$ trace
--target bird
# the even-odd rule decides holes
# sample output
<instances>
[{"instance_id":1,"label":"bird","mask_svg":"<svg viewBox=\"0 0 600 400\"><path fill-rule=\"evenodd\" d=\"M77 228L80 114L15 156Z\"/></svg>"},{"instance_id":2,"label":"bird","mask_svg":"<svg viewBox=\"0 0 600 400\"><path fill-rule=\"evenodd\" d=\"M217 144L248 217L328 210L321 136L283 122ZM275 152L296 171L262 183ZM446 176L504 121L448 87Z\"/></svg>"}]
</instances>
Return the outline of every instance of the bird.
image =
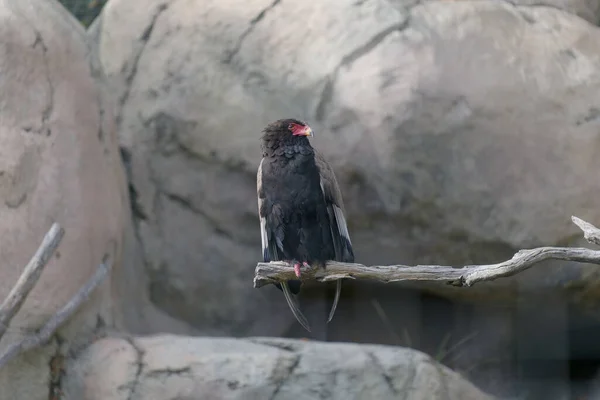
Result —
<instances>
[{"instance_id":1,"label":"bird","mask_svg":"<svg viewBox=\"0 0 600 400\"><path fill-rule=\"evenodd\" d=\"M257 191L263 262L284 261L293 265L296 277L301 278L302 268L325 267L328 260L354 263L354 253L345 217L345 210L341 192L333 170L322 154L312 147L309 138L314 137L313 130L307 123L295 118L278 119L268 124L263 130L261 140L262 157L257 172ZM307 331L311 331L308 321L301 311L294 296L299 294L302 281L294 279L275 284L277 288L282 291L289 307L296 319ZM335 295L327 322L331 321L335 313L341 292L342 280L337 280Z\"/></svg>"}]
</instances>

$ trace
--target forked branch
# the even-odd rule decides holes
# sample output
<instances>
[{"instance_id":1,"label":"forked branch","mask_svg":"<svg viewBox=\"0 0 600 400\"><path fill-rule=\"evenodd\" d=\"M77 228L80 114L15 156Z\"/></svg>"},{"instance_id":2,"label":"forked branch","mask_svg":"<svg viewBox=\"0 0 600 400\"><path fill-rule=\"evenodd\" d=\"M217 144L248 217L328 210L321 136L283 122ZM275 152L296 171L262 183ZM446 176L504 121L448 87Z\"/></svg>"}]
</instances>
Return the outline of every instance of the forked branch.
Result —
<instances>
[{"instance_id":1,"label":"forked branch","mask_svg":"<svg viewBox=\"0 0 600 400\"><path fill-rule=\"evenodd\" d=\"M59 224L54 223L44 238L40 246L31 259L7 297L0 306L0 340L6 332L12 319L19 311L31 291L37 283L44 268L53 255L64 235L64 230ZM93 275L58 312L52 316L44 326L38 331L9 346L4 353L0 355L0 369L16 356L30 349L46 344L62 324L74 314L87 299L95 288L101 283L108 274L111 268L111 264L106 256Z\"/></svg>"},{"instance_id":2,"label":"forked branch","mask_svg":"<svg viewBox=\"0 0 600 400\"><path fill-rule=\"evenodd\" d=\"M456 286L467 287L471 286L478 282L495 280L499 278L511 276L530 268L543 261L552 259L573 261L587 263L600 264L600 251L583 248L553 247L542 247L533 249L521 250L510 259L501 263L486 265L470 265L459 268L449 266L429 265L406 266L402 265L378 266L368 266L354 263L328 262L325 269L317 268L302 271L302 281L314 280L323 282L341 279L367 279L383 282L414 281L442 281ZM255 271L254 286L256 288L296 278L292 266L284 262L276 262L264 263L257 263ZM572 221L584 232L584 236L587 241L594 244L600 245L600 229L585 221L573 216Z\"/></svg>"},{"instance_id":3,"label":"forked branch","mask_svg":"<svg viewBox=\"0 0 600 400\"><path fill-rule=\"evenodd\" d=\"M91 277L59 311L51 317L48 321L40 330L25 337L19 341L9 346L6 350L0 357L0 369L4 366L17 355L34 348L47 344L58 328L76 312L89 297L93 290L100 285L100 284L109 273L112 266L110 262L106 256L105 259L98 267L95 272Z\"/></svg>"}]
</instances>

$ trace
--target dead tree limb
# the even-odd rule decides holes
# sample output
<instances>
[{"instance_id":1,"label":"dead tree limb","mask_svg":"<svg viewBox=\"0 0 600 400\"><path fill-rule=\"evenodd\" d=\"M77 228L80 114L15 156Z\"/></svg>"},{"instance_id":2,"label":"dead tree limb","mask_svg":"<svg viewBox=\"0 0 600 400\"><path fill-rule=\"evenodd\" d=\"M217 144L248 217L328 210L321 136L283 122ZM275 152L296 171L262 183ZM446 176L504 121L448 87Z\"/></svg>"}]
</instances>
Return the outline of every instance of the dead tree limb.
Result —
<instances>
[{"instance_id":1,"label":"dead tree limb","mask_svg":"<svg viewBox=\"0 0 600 400\"><path fill-rule=\"evenodd\" d=\"M543 261L552 259L573 261L587 263L600 264L600 251L583 248L553 247L541 247L533 249L520 250L509 260L500 263L487 265L470 265L459 268L449 266L429 265L406 266L402 265L378 266L368 266L354 263L328 262L325 269L319 268L303 269L301 280L306 281L314 280L322 282L332 281L340 279L368 279L386 283L402 281L442 281L456 286L467 287L471 286L478 282L495 280L499 278L511 276L530 268L534 265ZM258 288L263 286L297 278L291 265L285 262L271 262L269 263L258 263L255 270L254 287ZM573 216L572 220L583 232L586 240L594 244L600 244L600 230L591 224Z\"/></svg>"},{"instance_id":2,"label":"dead tree limb","mask_svg":"<svg viewBox=\"0 0 600 400\"><path fill-rule=\"evenodd\" d=\"M55 314L51 317L48 321L39 331L27 336L18 342L9 346L5 352L0 357L0 369L12 359L21 353L46 344L61 325L74 314L89 297L93 290L100 285L100 284L108 274L113 264L106 258L98 267L93 275L79 291Z\"/></svg>"},{"instance_id":3,"label":"dead tree limb","mask_svg":"<svg viewBox=\"0 0 600 400\"><path fill-rule=\"evenodd\" d=\"M572 220L584 233L584 238L589 242L593 244L600 245L600 230L593 225L577 217L572 216Z\"/></svg>"},{"instance_id":4,"label":"dead tree limb","mask_svg":"<svg viewBox=\"0 0 600 400\"><path fill-rule=\"evenodd\" d=\"M20 309L27 297L38 281L44 268L58 246L64 235L64 230L58 223L54 223L45 236L41 244L25 268L23 272L7 297L0 306L0 340L8 328L10 322Z\"/></svg>"}]
</instances>

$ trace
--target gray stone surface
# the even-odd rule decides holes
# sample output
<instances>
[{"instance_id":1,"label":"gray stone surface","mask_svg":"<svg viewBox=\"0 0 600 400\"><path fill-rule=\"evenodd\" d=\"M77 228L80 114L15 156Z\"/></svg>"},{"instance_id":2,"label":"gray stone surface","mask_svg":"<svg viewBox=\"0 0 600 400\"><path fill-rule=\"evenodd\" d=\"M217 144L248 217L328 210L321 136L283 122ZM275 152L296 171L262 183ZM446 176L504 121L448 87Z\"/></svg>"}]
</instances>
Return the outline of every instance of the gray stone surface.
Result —
<instances>
[{"instance_id":1,"label":"gray stone surface","mask_svg":"<svg viewBox=\"0 0 600 400\"><path fill-rule=\"evenodd\" d=\"M0 299L5 299L52 224L58 221L66 232L61 244L19 312L12 320L6 334L0 343L0 352L38 329L69 300L92 275L106 253L113 257L115 277L122 272L121 256L125 251L124 244L126 227L130 226L125 174L121 165L116 133L108 99L96 84L94 62L88 58L89 52L83 28L55 1L23 0L1 0L0 5L0 236ZM0 370L0 396L1 400L48 399L54 377L50 365L63 357L65 353L84 344L104 326L121 326L123 319L118 299L111 295L120 291L119 281L107 279L69 322L64 325L46 347L19 356Z\"/></svg>"},{"instance_id":2,"label":"gray stone surface","mask_svg":"<svg viewBox=\"0 0 600 400\"><path fill-rule=\"evenodd\" d=\"M285 333L294 320L274 288L256 290L250 285L256 260L260 259L254 176L260 157L259 132L268 121L287 115L306 119L317 132L313 143L332 161L347 205L349 225L358 260L364 263L447 263L455 265L501 261L521 247L580 243L578 231L569 221L572 214L597 223L600 213L594 199L600 189L598 148L600 141L600 31L580 18L552 7L517 6L504 2L475 1L393 2L382 0L320 3L251 1L240 7L231 2L150 1L139 7L136 2L112 0L90 32L118 102L119 136L128 160L138 236L142 244L152 300L163 309L210 334L260 335ZM515 281L536 288L591 284L589 268L562 263L535 268L516 279L506 279L465 290L427 285L432 290L458 299L513 303Z\"/></svg>"},{"instance_id":3,"label":"gray stone surface","mask_svg":"<svg viewBox=\"0 0 600 400\"><path fill-rule=\"evenodd\" d=\"M266 399L279 400L288 399L309 400L318 399L345 400L374 398L378 399L435 400L492 400L490 396L482 392L455 373L433 361L430 357L413 350L375 345L337 344L268 338L233 339L229 338L198 338L167 335L150 337L137 337L125 339L109 338L95 343L75 362L69 365L67 377L64 383L65 399L109 400L222 399Z\"/></svg>"},{"instance_id":4,"label":"gray stone surface","mask_svg":"<svg viewBox=\"0 0 600 400\"><path fill-rule=\"evenodd\" d=\"M136 332L154 331L168 325L170 331L191 332L185 325L158 312L148 300L144 269L136 268L136 244L132 227L126 178L119 151L112 100L102 83L102 74L98 59L90 52L84 28L55 0L0 0L0 234L0 300L6 297L53 223L58 222L66 231L64 238L19 312L12 320L6 334L0 343L0 354L13 344L41 328L79 289L92 276L106 253L114 260L112 273L73 317L62 326L47 346L22 354L0 370L0 400L48 400L59 387L61 363L66 354L81 348L105 329L130 329Z\"/></svg>"},{"instance_id":5,"label":"gray stone surface","mask_svg":"<svg viewBox=\"0 0 600 400\"><path fill-rule=\"evenodd\" d=\"M596 0L505 0L509 3L517 5L535 7L550 7L559 9L576 15L584 19L592 24L597 25L600 23L600 1Z\"/></svg>"}]
</instances>

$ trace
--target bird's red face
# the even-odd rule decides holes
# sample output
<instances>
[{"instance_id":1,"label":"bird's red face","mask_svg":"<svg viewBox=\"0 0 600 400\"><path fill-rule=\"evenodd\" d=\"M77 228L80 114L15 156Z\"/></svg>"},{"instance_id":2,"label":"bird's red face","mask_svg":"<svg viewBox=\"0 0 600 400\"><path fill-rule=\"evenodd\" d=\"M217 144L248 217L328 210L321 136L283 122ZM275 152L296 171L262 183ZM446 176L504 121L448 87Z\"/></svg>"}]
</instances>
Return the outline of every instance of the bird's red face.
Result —
<instances>
[{"instance_id":1,"label":"bird's red face","mask_svg":"<svg viewBox=\"0 0 600 400\"><path fill-rule=\"evenodd\" d=\"M313 132L311 128L307 125L305 124L291 123L288 125L288 129L292 132L292 135L297 136L313 137Z\"/></svg>"}]
</instances>

